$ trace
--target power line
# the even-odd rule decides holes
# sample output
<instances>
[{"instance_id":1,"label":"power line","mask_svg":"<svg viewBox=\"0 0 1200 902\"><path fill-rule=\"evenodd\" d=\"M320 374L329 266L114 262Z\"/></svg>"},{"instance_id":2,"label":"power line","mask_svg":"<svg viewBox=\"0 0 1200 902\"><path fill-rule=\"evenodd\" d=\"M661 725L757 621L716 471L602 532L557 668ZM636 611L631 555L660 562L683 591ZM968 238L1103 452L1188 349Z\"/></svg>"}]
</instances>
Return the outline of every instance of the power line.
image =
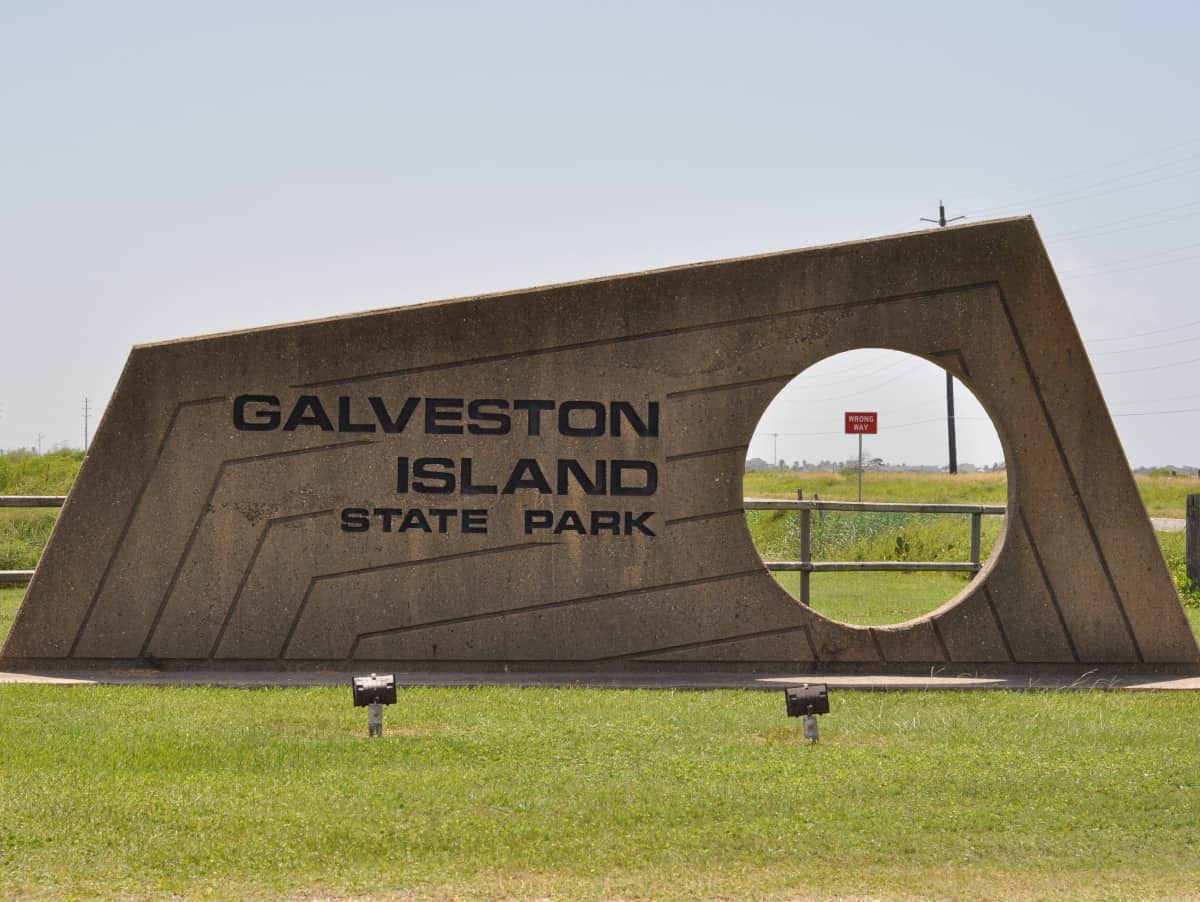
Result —
<instances>
[{"instance_id":1,"label":"power line","mask_svg":"<svg viewBox=\"0 0 1200 902\"><path fill-rule=\"evenodd\" d=\"M1132 333L1120 336L1116 336L1100 338L1088 338L1084 339L1086 343L1096 343L1118 341L1155 335L1178 331L1182 329L1189 328L1200 325L1200 320L1196 320L1191 322L1138 333Z\"/></svg>"},{"instance_id":2,"label":"power line","mask_svg":"<svg viewBox=\"0 0 1200 902\"><path fill-rule=\"evenodd\" d=\"M1162 250L1111 260L1103 264L1098 268L1105 268L1111 265L1119 265L1128 262L1133 262L1153 257L1176 253L1180 251L1193 249L1200 246L1200 242L1192 242L1184 245Z\"/></svg>"},{"instance_id":3,"label":"power line","mask_svg":"<svg viewBox=\"0 0 1200 902\"><path fill-rule=\"evenodd\" d=\"M908 362L906 359L890 360L882 366L875 369L845 378L820 382L812 382L806 379L804 383L806 388L826 387L845 384L873 376ZM843 372L850 372L849 369ZM809 372L805 369L804 373Z\"/></svg>"},{"instance_id":4,"label":"power line","mask_svg":"<svg viewBox=\"0 0 1200 902\"><path fill-rule=\"evenodd\" d=\"M1200 413L1200 408L1188 408L1186 409L1181 409L1158 411L1135 412L1121 413L1112 413L1111 416L1115 418L1120 417L1139 417L1148 416L1169 415L1187 413Z\"/></svg>"},{"instance_id":5,"label":"power line","mask_svg":"<svg viewBox=\"0 0 1200 902\"><path fill-rule=\"evenodd\" d=\"M830 397L825 395L819 400L826 401L835 401L858 397L865 393L880 389L911 374L924 365L933 365L922 359L917 359L913 365L887 381L846 394ZM806 399L778 399L784 403L812 403Z\"/></svg>"},{"instance_id":6,"label":"power line","mask_svg":"<svg viewBox=\"0 0 1200 902\"><path fill-rule=\"evenodd\" d=\"M1084 228L1072 230L1055 235L1047 236L1047 240L1061 243L1112 234L1185 220L1200 214L1200 209L1180 216L1131 225L1121 225L1123 224L1183 209L1190 209L1200 207L1200 200L1195 201L1099 224ZM1108 228L1111 226L1122 226L1117 228Z\"/></svg>"},{"instance_id":7,"label":"power line","mask_svg":"<svg viewBox=\"0 0 1200 902\"><path fill-rule=\"evenodd\" d=\"M1174 259L1127 266L1118 266L1114 268L1102 268L1090 271L1082 270L1060 274L1060 276L1071 278L1092 278L1098 276L1112 275L1186 262L1200 259L1200 255L1191 255Z\"/></svg>"},{"instance_id":8,"label":"power line","mask_svg":"<svg viewBox=\"0 0 1200 902\"><path fill-rule=\"evenodd\" d=\"M1200 158L1200 153L1195 153L1178 159L1125 174L1104 179L1063 191L1042 195L1020 204L1006 204L984 209L975 215L984 215L1018 206L1022 207L1055 205L1089 197L1099 196L1128 189L1136 186L1120 186L1080 197L1070 197L1086 191L1164 169ZM1150 184L1175 178L1181 177L1197 170L1193 168L1182 172L1166 175L1140 183L1139 185Z\"/></svg>"},{"instance_id":9,"label":"power line","mask_svg":"<svg viewBox=\"0 0 1200 902\"><path fill-rule=\"evenodd\" d=\"M1130 353L1141 352L1186 344L1195 344L1198 338L1190 337L1173 341L1135 347L1113 350L1088 352L1091 357Z\"/></svg>"},{"instance_id":10,"label":"power line","mask_svg":"<svg viewBox=\"0 0 1200 902\"><path fill-rule=\"evenodd\" d=\"M1113 161L1076 172L1068 176L1062 176L1048 180L1036 179L1010 185L1000 191L1007 192L1017 190L1030 186L1043 185L1048 183L1068 181L1119 167L1133 161L1166 153L1185 147L1190 147L1200 143L1200 139L1191 139L1144 153L1129 155ZM980 194L966 196L968 200L977 197L995 196Z\"/></svg>"},{"instance_id":11,"label":"power line","mask_svg":"<svg viewBox=\"0 0 1200 902\"><path fill-rule=\"evenodd\" d=\"M1181 400L1188 401L1200 399L1200 393L1193 392L1182 395L1176 395L1160 396L1156 394L1154 398L1155 402L1161 403L1171 401L1179 401ZM1136 400L1143 400L1145 396L1143 392ZM1131 403L1133 402L1116 402L1114 401L1110 403ZM1106 401L1108 401L1107 394Z\"/></svg>"},{"instance_id":12,"label":"power line","mask_svg":"<svg viewBox=\"0 0 1200 902\"><path fill-rule=\"evenodd\" d=\"M979 217L983 217L998 211L1026 210L1036 205L1040 207L1061 205L1095 198L1151 185L1199 172L1200 168L1193 168L1182 172L1164 176L1157 178L1083 195L1056 200L1036 201L1031 201L1019 204L1011 204L996 208L992 208L973 214Z\"/></svg>"},{"instance_id":13,"label":"power line","mask_svg":"<svg viewBox=\"0 0 1200 902\"><path fill-rule=\"evenodd\" d=\"M1200 357L1187 360L1151 366L1112 371L1097 372L1096 375L1102 376L1115 375L1144 372L1172 368L1200 363Z\"/></svg>"}]
</instances>

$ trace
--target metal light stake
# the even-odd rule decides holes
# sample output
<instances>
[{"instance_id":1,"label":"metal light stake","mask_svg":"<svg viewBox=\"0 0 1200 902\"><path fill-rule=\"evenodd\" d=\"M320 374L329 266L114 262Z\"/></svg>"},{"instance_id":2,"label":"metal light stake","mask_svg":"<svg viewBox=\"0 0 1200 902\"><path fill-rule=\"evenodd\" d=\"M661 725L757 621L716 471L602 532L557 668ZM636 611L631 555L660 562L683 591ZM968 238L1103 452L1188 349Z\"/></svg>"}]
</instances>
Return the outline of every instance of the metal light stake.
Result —
<instances>
[{"instance_id":1,"label":"metal light stake","mask_svg":"<svg viewBox=\"0 0 1200 902\"><path fill-rule=\"evenodd\" d=\"M395 674L379 675L373 673L368 676L352 677L353 698L355 707L368 707L368 737L383 737L383 706L396 703Z\"/></svg>"},{"instance_id":2,"label":"metal light stake","mask_svg":"<svg viewBox=\"0 0 1200 902\"><path fill-rule=\"evenodd\" d=\"M817 715L830 713L827 685L814 685L805 684L800 687L785 688L786 709L789 717L803 717L803 736L815 745L819 738Z\"/></svg>"}]
</instances>

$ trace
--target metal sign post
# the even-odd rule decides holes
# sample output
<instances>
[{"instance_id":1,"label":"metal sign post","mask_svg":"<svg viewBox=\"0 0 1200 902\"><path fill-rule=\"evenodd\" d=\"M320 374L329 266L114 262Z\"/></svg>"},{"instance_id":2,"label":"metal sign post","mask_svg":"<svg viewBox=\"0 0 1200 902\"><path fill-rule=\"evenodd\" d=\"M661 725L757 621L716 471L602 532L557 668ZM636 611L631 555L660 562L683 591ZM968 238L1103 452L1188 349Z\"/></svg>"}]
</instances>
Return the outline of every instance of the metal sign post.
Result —
<instances>
[{"instance_id":1,"label":"metal sign post","mask_svg":"<svg viewBox=\"0 0 1200 902\"><path fill-rule=\"evenodd\" d=\"M877 434L878 420L878 412L847 411L845 415L845 434L858 434L859 443L858 452L858 501L862 502L863 457L862 434Z\"/></svg>"},{"instance_id":2,"label":"metal sign post","mask_svg":"<svg viewBox=\"0 0 1200 902\"><path fill-rule=\"evenodd\" d=\"M863 453L862 434L858 434L858 501L862 502L863 457Z\"/></svg>"}]
</instances>

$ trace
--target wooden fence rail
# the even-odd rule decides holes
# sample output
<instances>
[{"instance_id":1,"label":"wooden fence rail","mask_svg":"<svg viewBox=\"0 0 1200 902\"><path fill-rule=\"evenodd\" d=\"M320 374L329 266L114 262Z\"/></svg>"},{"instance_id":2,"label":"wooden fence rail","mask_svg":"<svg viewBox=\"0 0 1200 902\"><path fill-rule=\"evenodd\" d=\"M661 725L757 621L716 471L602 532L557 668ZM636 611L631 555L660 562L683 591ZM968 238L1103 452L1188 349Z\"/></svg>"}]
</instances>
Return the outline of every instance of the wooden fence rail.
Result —
<instances>
[{"instance_id":1,"label":"wooden fence rail","mask_svg":"<svg viewBox=\"0 0 1200 902\"><path fill-rule=\"evenodd\" d=\"M851 502L839 501L744 499L745 510L792 510L800 512L800 561L766 561L767 568L774 572L798 571L801 575L800 602L808 607L811 603L810 578L813 572L911 571L978 572L980 568L981 520L984 515L1004 515L1007 507L1000 505ZM889 512L943 514L966 514L971 516L970 561L957 562L873 561L812 561L811 556L811 518L813 511L828 511Z\"/></svg>"},{"instance_id":2,"label":"wooden fence rail","mask_svg":"<svg viewBox=\"0 0 1200 902\"><path fill-rule=\"evenodd\" d=\"M0 495L0 508L54 508L61 507L65 501L65 496L6 496ZM34 571L30 570L0 570L0 588L22 587L28 584L32 578Z\"/></svg>"}]
</instances>

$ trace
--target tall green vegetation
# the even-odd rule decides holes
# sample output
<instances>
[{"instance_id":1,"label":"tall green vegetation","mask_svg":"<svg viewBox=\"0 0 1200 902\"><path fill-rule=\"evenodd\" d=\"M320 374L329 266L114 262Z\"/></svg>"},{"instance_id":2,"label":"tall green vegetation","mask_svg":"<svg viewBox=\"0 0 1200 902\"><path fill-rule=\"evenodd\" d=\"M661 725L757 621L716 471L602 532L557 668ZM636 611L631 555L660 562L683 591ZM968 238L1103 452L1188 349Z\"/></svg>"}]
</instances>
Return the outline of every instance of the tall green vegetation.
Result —
<instances>
[{"instance_id":1,"label":"tall green vegetation","mask_svg":"<svg viewBox=\"0 0 1200 902\"><path fill-rule=\"evenodd\" d=\"M915 473L888 471L867 471L864 476L863 499L869 501L892 502L963 503L1004 504L1007 498L1007 474L1003 472L990 473L964 473L953 476L942 473ZM802 490L806 499L819 495L822 500L857 500L857 472L852 470L837 472L814 472L779 470L756 470L745 473L744 492L746 497L796 499L796 490ZM1150 516L1177 518L1184 517L1187 494L1200 493L1200 478L1163 475L1136 475L1135 480L1145 506Z\"/></svg>"},{"instance_id":2,"label":"tall green vegetation","mask_svg":"<svg viewBox=\"0 0 1200 902\"><path fill-rule=\"evenodd\" d=\"M66 495L84 458L83 451L60 451L42 455L29 451L0 451L0 495ZM0 508L0 570L25 570L35 568L57 516L57 509Z\"/></svg>"},{"instance_id":3,"label":"tall green vegetation","mask_svg":"<svg viewBox=\"0 0 1200 902\"><path fill-rule=\"evenodd\" d=\"M84 451L68 450L39 455L31 451L20 450L0 452L0 495L63 495L67 493L75 478L84 457Z\"/></svg>"}]
</instances>

